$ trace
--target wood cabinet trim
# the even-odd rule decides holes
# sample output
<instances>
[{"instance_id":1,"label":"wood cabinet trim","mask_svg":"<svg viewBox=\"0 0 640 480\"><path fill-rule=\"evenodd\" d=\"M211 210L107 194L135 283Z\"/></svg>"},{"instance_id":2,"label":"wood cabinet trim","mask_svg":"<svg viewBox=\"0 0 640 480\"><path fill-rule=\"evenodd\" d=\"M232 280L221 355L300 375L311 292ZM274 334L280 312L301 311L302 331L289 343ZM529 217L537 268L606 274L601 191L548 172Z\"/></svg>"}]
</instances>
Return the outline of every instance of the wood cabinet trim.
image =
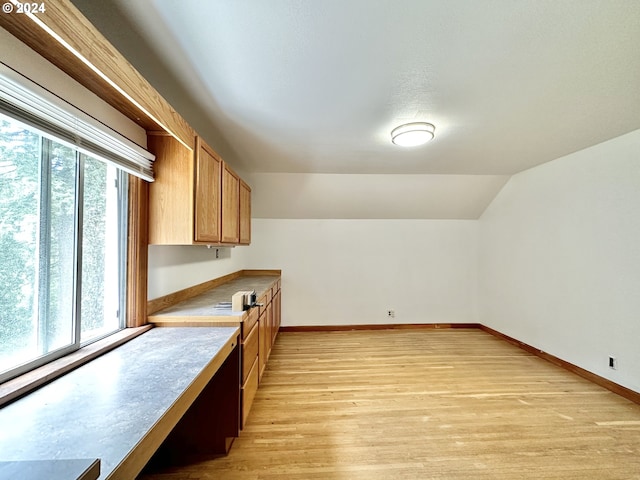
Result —
<instances>
[{"instance_id":1,"label":"wood cabinet trim","mask_svg":"<svg viewBox=\"0 0 640 480\"><path fill-rule=\"evenodd\" d=\"M148 236L148 182L132 176L129 179L128 202L127 280L126 290L127 294L127 317L127 327L138 327L147 323L147 302L148 256L147 252Z\"/></svg>"}]
</instances>

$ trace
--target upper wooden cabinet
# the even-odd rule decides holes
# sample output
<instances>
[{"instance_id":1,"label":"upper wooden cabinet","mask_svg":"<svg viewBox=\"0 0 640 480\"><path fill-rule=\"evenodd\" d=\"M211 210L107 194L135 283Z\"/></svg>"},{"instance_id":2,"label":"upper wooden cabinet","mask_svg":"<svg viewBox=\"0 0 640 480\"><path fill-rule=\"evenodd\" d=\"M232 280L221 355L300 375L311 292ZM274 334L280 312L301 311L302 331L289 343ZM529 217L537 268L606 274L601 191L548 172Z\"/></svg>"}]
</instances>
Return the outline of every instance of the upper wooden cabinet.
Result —
<instances>
[{"instance_id":1,"label":"upper wooden cabinet","mask_svg":"<svg viewBox=\"0 0 640 480\"><path fill-rule=\"evenodd\" d=\"M222 241L225 243L239 243L239 227L240 223L239 219L240 205L240 178L226 163L223 168L222 177Z\"/></svg>"},{"instance_id":2,"label":"upper wooden cabinet","mask_svg":"<svg viewBox=\"0 0 640 480\"><path fill-rule=\"evenodd\" d=\"M227 245L249 244L250 238L245 233L241 242L241 225L250 224L250 219L240 215L250 215L250 210L242 202L250 202L250 189L230 167L203 141L198 136L195 140L195 152L188 148L171 136L163 133L150 132L148 136L147 149L157 156L154 164L155 180L149 187L149 244L185 245L192 244ZM249 193L248 199L246 192L241 195L241 184Z\"/></svg>"},{"instance_id":3,"label":"upper wooden cabinet","mask_svg":"<svg viewBox=\"0 0 640 480\"><path fill-rule=\"evenodd\" d=\"M246 245L250 244L251 238L251 189L244 181L240 180L240 197L239 206L240 210L239 214L240 222L240 229L239 244Z\"/></svg>"},{"instance_id":4,"label":"upper wooden cabinet","mask_svg":"<svg viewBox=\"0 0 640 480\"><path fill-rule=\"evenodd\" d=\"M196 141L195 164L195 229L194 238L196 242L204 242L217 243L221 241L221 173L223 166L222 160L198 137Z\"/></svg>"}]
</instances>

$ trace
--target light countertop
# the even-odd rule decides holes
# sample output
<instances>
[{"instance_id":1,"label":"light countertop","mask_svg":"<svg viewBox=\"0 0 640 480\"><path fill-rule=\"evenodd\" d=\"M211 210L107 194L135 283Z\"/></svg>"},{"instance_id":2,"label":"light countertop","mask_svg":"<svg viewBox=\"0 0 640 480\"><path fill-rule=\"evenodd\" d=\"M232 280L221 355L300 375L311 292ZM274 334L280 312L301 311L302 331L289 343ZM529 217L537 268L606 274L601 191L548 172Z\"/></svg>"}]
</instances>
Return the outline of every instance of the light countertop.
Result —
<instances>
[{"instance_id":1,"label":"light countertop","mask_svg":"<svg viewBox=\"0 0 640 480\"><path fill-rule=\"evenodd\" d=\"M261 275L259 276L244 276L230 281L190 299L178 303L172 306L149 315L149 321L153 323L181 319L193 321L203 320L225 322L241 322L245 317L245 312L233 312L230 306L223 308L217 307L220 302L231 302L232 295L239 291L251 291L255 290L259 301L261 295L275 283L281 277L270 275Z\"/></svg>"}]
</instances>

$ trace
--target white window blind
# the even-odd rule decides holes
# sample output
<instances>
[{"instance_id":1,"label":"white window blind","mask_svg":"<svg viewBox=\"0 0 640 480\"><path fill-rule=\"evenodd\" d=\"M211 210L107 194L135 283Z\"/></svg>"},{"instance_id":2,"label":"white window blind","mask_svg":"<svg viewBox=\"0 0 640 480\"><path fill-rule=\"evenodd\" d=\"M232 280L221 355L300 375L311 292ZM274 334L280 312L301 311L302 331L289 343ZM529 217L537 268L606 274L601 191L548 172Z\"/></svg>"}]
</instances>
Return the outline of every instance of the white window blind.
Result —
<instances>
[{"instance_id":1,"label":"white window blind","mask_svg":"<svg viewBox=\"0 0 640 480\"><path fill-rule=\"evenodd\" d=\"M54 139L93 157L112 164L129 173L150 182L153 181L153 163L155 156L141 147L65 101L19 74L0 62L0 112L7 116L38 130L42 135Z\"/></svg>"}]
</instances>

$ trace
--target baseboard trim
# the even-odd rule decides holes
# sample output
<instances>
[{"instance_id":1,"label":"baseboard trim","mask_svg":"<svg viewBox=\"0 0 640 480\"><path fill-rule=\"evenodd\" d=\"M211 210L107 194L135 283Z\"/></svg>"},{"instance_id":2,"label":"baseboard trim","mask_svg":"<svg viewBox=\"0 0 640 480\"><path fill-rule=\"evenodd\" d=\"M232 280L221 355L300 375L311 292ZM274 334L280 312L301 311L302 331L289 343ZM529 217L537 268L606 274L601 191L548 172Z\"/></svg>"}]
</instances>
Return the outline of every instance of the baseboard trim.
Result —
<instances>
[{"instance_id":1,"label":"baseboard trim","mask_svg":"<svg viewBox=\"0 0 640 480\"><path fill-rule=\"evenodd\" d=\"M555 365L563 368L602 387L615 393L637 404L640 404L640 393L625 387L605 378L584 369L580 367L534 347L484 325L479 324L480 329L512 344Z\"/></svg>"},{"instance_id":2,"label":"baseboard trim","mask_svg":"<svg viewBox=\"0 0 640 480\"><path fill-rule=\"evenodd\" d=\"M477 323L436 323L432 324L384 324L328 325L298 326L281 326L278 332L321 332L367 330L389 330L412 329L480 329L553 364L571 372L635 403L640 405L640 392L637 392L561 359L484 325Z\"/></svg>"},{"instance_id":3,"label":"baseboard trim","mask_svg":"<svg viewBox=\"0 0 640 480\"><path fill-rule=\"evenodd\" d=\"M339 331L370 330L388 330L411 329L445 329L460 328L465 329L476 328L480 328L480 324L474 323L437 323L433 324L366 324L344 325L323 325L301 326L281 326L279 332L316 332Z\"/></svg>"}]
</instances>

